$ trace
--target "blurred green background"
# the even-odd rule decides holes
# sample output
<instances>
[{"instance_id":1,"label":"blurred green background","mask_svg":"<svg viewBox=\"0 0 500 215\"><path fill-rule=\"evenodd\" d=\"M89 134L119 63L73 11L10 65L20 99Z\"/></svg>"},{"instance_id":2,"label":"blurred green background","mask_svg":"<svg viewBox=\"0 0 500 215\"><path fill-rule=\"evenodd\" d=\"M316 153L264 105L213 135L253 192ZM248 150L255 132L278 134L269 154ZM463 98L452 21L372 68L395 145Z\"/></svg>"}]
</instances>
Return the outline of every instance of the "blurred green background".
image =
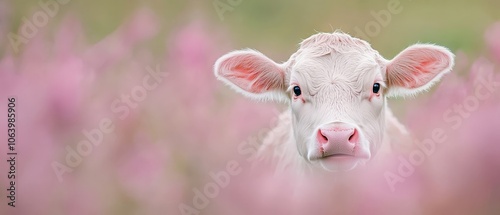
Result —
<instances>
[{"instance_id":1,"label":"blurred green background","mask_svg":"<svg viewBox=\"0 0 500 215\"><path fill-rule=\"evenodd\" d=\"M299 42L317 31L327 32L337 29L353 34L356 27L363 29L367 23L375 19L370 13L387 9L390 0L382 1L359 0L355 1L285 0L243 0L223 14L225 20L220 20L212 0L71 0L60 8L63 13L74 12L82 19L85 29L92 29L86 33L91 42L98 41L114 30L137 7L146 6L152 8L160 17L162 26L161 33L166 36L173 29L186 23L193 16L200 17L215 26L222 26L230 33L234 48L252 47L270 55L278 61L284 60L295 51ZM387 26L382 28L379 34L370 40L373 47L381 52L386 58L390 58L408 45L417 42L427 42L445 45L454 51L461 50L473 54L483 49L483 31L487 26L500 18L500 0L459 1L399 0L402 13L392 15L391 20ZM16 32L22 21L22 17L29 16L38 9L37 0L10 1L13 9L11 31ZM160 45L165 39L158 36L150 45L153 50L158 51L165 50ZM58 14L51 22L51 27L59 19L65 15ZM232 1L238 2L238 0L217 0L228 5Z\"/></svg>"}]
</instances>

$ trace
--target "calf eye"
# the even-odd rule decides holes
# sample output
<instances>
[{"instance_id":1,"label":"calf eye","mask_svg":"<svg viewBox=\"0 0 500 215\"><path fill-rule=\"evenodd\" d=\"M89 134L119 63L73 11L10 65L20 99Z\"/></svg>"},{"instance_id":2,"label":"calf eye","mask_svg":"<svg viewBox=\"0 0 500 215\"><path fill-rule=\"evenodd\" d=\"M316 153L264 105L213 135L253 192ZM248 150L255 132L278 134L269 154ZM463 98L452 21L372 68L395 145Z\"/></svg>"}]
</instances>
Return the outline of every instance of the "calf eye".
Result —
<instances>
[{"instance_id":1,"label":"calf eye","mask_svg":"<svg viewBox=\"0 0 500 215\"><path fill-rule=\"evenodd\" d=\"M299 86L295 86L294 88L293 86L293 91L296 96L300 96L301 94L301 90Z\"/></svg>"},{"instance_id":2,"label":"calf eye","mask_svg":"<svg viewBox=\"0 0 500 215\"><path fill-rule=\"evenodd\" d=\"M379 92L380 88L380 84L378 83L374 83L373 86L373 93L377 94Z\"/></svg>"}]
</instances>

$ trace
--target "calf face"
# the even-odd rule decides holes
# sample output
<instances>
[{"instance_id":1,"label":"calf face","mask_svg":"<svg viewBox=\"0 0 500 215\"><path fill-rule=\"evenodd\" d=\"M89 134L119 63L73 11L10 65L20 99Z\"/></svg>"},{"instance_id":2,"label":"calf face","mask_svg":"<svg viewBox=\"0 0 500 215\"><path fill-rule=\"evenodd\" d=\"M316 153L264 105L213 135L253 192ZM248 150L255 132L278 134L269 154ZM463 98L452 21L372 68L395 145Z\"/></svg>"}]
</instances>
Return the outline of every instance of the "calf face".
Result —
<instances>
[{"instance_id":1,"label":"calf face","mask_svg":"<svg viewBox=\"0 0 500 215\"><path fill-rule=\"evenodd\" d=\"M217 60L214 67L216 77L237 91L251 98L279 101L285 101L291 108L293 132L298 152L306 161L330 171L349 170L367 161L374 155L384 139L386 97L411 95L427 89L444 74L450 71L453 65L453 54L447 49L440 46L424 44L413 45L404 50L392 60L386 60L366 42L343 33L319 33L310 37L302 42L298 51L292 55L286 63L278 64L255 50L243 50L230 52Z\"/></svg>"}]
</instances>

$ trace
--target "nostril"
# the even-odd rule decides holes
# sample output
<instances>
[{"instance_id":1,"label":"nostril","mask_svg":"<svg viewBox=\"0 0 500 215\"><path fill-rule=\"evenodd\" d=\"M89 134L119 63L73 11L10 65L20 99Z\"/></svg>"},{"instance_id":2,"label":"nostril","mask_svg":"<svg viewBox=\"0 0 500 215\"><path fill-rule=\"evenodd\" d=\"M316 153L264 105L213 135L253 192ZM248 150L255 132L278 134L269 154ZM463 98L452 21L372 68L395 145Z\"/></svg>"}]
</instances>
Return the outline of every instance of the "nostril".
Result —
<instances>
[{"instance_id":1,"label":"nostril","mask_svg":"<svg viewBox=\"0 0 500 215\"><path fill-rule=\"evenodd\" d=\"M320 144L326 144L328 142L328 138L324 135L323 134L320 128L317 133L317 139Z\"/></svg>"},{"instance_id":2,"label":"nostril","mask_svg":"<svg viewBox=\"0 0 500 215\"><path fill-rule=\"evenodd\" d=\"M359 138L358 139L358 134L357 129L354 129L352 134L349 136L348 141L352 143L356 143L357 142Z\"/></svg>"},{"instance_id":3,"label":"nostril","mask_svg":"<svg viewBox=\"0 0 500 215\"><path fill-rule=\"evenodd\" d=\"M322 138L326 141L328 141L328 138L322 134L321 133Z\"/></svg>"}]
</instances>

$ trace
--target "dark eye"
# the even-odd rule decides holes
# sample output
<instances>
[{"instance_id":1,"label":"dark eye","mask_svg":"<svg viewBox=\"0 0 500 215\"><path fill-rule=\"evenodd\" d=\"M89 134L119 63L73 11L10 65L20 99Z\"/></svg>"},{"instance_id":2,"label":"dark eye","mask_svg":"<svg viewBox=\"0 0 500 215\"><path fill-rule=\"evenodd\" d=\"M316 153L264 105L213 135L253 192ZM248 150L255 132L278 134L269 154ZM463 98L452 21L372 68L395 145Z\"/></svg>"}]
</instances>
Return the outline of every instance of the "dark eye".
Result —
<instances>
[{"instance_id":1,"label":"dark eye","mask_svg":"<svg viewBox=\"0 0 500 215\"><path fill-rule=\"evenodd\" d=\"M374 83L373 86L373 93L377 94L379 92L380 88L380 84L378 83Z\"/></svg>"},{"instance_id":2,"label":"dark eye","mask_svg":"<svg viewBox=\"0 0 500 215\"><path fill-rule=\"evenodd\" d=\"M294 88L293 86L293 91L296 96L300 96L301 94L301 90L299 86L295 86Z\"/></svg>"}]
</instances>

